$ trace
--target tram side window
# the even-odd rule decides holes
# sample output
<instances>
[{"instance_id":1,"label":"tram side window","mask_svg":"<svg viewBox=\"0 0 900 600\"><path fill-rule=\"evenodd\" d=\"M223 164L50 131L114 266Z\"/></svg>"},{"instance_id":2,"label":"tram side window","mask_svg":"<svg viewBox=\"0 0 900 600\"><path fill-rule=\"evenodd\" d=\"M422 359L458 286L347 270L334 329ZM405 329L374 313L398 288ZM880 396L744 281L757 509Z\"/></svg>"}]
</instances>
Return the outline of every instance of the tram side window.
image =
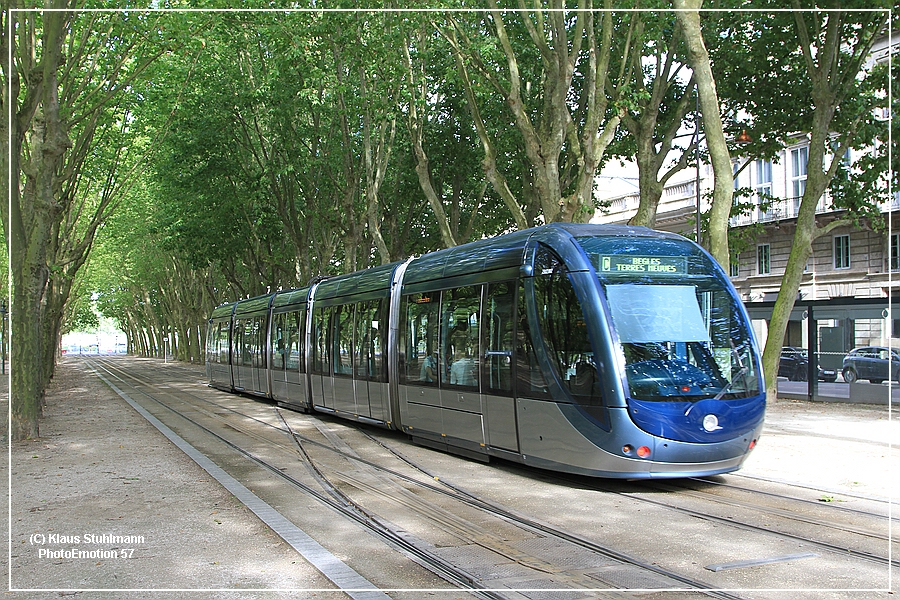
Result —
<instances>
[{"instance_id":1,"label":"tram side window","mask_svg":"<svg viewBox=\"0 0 900 600\"><path fill-rule=\"evenodd\" d=\"M331 308L322 308L314 310L312 328L312 350L311 373L324 374L329 373L329 344L330 338L328 325L330 320L331 312Z\"/></svg>"},{"instance_id":2,"label":"tram side window","mask_svg":"<svg viewBox=\"0 0 900 600\"><path fill-rule=\"evenodd\" d=\"M254 324L253 319L248 319L244 321L244 330L242 338L241 352L242 360L241 364L244 366L251 367L253 366L254 332Z\"/></svg>"},{"instance_id":3,"label":"tram side window","mask_svg":"<svg viewBox=\"0 0 900 600\"><path fill-rule=\"evenodd\" d=\"M252 319L253 335L252 333L253 346L251 351L252 355L252 363L255 368L266 368L266 316L259 316Z\"/></svg>"},{"instance_id":4,"label":"tram side window","mask_svg":"<svg viewBox=\"0 0 900 600\"><path fill-rule=\"evenodd\" d=\"M599 403L599 390L596 385L598 379L594 365L593 355L583 311L564 265L559 259L547 251L544 256L544 263L535 269L539 274L534 277L535 295L541 332L551 363L560 381L573 395L590 404Z\"/></svg>"},{"instance_id":5,"label":"tram side window","mask_svg":"<svg viewBox=\"0 0 900 600\"><path fill-rule=\"evenodd\" d=\"M241 356L239 351L240 347L240 339L242 336L242 322L235 320L233 326L233 333L231 341L231 361L234 366L240 365L240 360Z\"/></svg>"},{"instance_id":6,"label":"tram side window","mask_svg":"<svg viewBox=\"0 0 900 600\"><path fill-rule=\"evenodd\" d=\"M218 362L218 332L220 327L220 323L209 323L206 338L206 357L207 362Z\"/></svg>"},{"instance_id":7,"label":"tram side window","mask_svg":"<svg viewBox=\"0 0 900 600\"><path fill-rule=\"evenodd\" d=\"M233 346L232 352L233 364L237 366L251 366L250 353L248 347L251 339L250 334L252 330L252 322L247 319L235 320Z\"/></svg>"},{"instance_id":8,"label":"tram side window","mask_svg":"<svg viewBox=\"0 0 900 600\"><path fill-rule=\"evenodd\" d=\"M514 298L515 282L502 282L489 285L485 308L485 322L483 328L485 339L483 343L485 350L485 387L494 394L511 395L513 389L512 366L515 307Z\"/></svg>"},{"instance_id":9,"label":"tram side window","mask_svg":"<svg viewBox=\"0 0 900 600\"><path fill-rule=\"evenodd\" d=\"M207 345L206 349L208 362L218 363L223 362L227 363L227 346L228 342L227 331L228 324L224 322L217 322L210 324L207 336ZM223 343L221 332L225 328L225 337ZM224 353L224 360L221 358Z\"/></svg>"},{"instance_id":10,"label":"tram side window","mask_svg":"<svg viewBox=\"0 0 900 600\"><path fill-rule=\"evenodd\" d=\"M481 286L469 286L444 291L442 295L441 339L442 343L442 355L441 386L448 384L453 386L478 387L479 355L479 310Z\"/></svg>"},{"instance_id":11,"label":"tram side window","mask_svg":"<svg viewBox=\"0 0 900 600\"><path fill-rule=\"evenodd\" d=\"M335 344L334 363L334 375L352 376L353 332L353 314L354 306L349 304L333 308L335 315L334 320L335 330L333 339Z\"/></svg>"},{"instance_id":12,"label":"tram side window","mask_svg":"<svg viewBox=\"0 0 900 600\"><path fill-rule=\"evenodd\" d=\"M224 321L219 323L218 336L218 362L225 364L228 364L229 360L229 336L230 322Z\"/></svg>"},{"instance_id":13,"label":"tram side window","mask_svg":"<svg viewBox=\"0 0 900 600\"><path fill-rule=\"evenodd\" d=\"M526 292L525 283L521 282L519 286L516 336L516 358L517 362L516 375L517 397L544 398L549 396L546 381L540 367L535 350L533 338L527 316L526 303Z\"/></svg>"},{"instance_id":14,"label":"tram side window","mask_svg":"<svg viewBox=\"0 0 900 600\"><path fill-rule=\"evenodd\" d=\"M371 323L371 343L373 366L374 371L370 380L381 382L387 382L386 353L389 300L385 298L379 301L375 305L375 311Z\"/></svg>"},{"instance_id":15,"label":"tram side window","mask_svg":"<svg viewBox=\"0 0 900 600\"><path fill-rule=\"evenodd\" d=\"M285 325L286 366L287 370L304 372L303 350L306 314L305 310L287 313Z\"/></svg>"},{"instance_id":16,"label":"tram side window","mask_svg":"<svg viewBox=\"0 0 900 600\"><path fill-rule=\"evenodd\" d=\"M357 304L356 354L354 360L356 379L367 379L373 381L383 381L382 342L381 326L382 328L381 313L382 301L374 300Z\"/></svg>"},{"instance_id":17,"label":"tram side window","mask_svg":"<svg viewBox=\"0 0 900 600\"><path fill-rule=\"evenodd\" d=\"M273 315L272 332L272 346L271 351L272 353L271 362L273 370L284 370L286 362L285 357L287 351L286 344L286 324L288 315L284 313Z\"/></svg>"},{"instance_id":18,"label":"tram side window","mask_svg":"<svg viewBox=\"0 0 900 600\"><path fill-rule=\"evenodd\" d=\"M402 309L405 319L405 324L402 330L402 347L405 353L405 369L402 369L403 383L411 383L432 386L437 386L439 357L438 352L439 292L422 293L404 296Z\"/></svg>"},{"instance_id":19,"label":"tram side window","mask_svg":"<svg viewBox=\"0 0 900 600\"><path fill-rule=\"evenodd\" d=\"M254 354L256 343L256 330L254 326L254 320L251 318L245 321L245 326L242 351L243 352L242 365L251 367L255 366L254 358Z\"/></svg>"},{"instance_id":20,"label":"tram side window","mask_svg":"<svg viewBox=\"0 0 900 600\"><path fill-rule=\"evenodd\" d=\"M241 338L241 365L248 367L253 367L253 319L247 319L243 321L243 332Z\"/></svg>"}]
</instances>

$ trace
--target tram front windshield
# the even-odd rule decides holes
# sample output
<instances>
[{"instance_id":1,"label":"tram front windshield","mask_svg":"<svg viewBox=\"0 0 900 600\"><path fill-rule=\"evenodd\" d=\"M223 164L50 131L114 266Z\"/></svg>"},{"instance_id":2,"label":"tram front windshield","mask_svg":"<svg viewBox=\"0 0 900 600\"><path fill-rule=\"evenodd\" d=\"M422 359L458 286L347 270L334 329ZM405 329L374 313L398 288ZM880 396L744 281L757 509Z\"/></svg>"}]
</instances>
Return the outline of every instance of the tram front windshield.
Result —
<instances>
[{"instance_id":1,"label":"tram front windshield","mask_svg":"<svg viewBox=\"0 0 900 600\"><path fill-rule=\"evenodd\" d=\"M625 363L625 372L631 397L641 400L671 402L693 401L711 398L723 400L751 397L760 394L759 367L747 323L727 282L709 258L694 245L684 240L608 237L583 237L577 239L592 261L604 290Z\"/></svg>"}]
</instances>

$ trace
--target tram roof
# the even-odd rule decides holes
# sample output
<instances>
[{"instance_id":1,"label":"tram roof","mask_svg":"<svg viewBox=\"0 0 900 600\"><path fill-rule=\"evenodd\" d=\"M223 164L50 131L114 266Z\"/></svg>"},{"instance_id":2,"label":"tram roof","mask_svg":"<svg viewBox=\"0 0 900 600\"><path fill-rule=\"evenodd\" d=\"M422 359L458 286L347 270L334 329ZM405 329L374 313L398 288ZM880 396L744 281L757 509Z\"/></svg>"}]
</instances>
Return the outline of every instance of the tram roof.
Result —
<instances>
[{"instance_id":1,"label":"tram roof","mask_svg":"<svg viewBox=\"0 0 900 600\"><path fill-rule=\"evenodd\" d=\"M283 290L276 293L276 296L272 303L273 310L283 307L304 304L308 301L309 287L304 287L295 289Z\"/></svg>"},{"instance_id":2,"label":"tram roof","mask_svg":"<svg viewBox=\"0 0 900 600\"><path fill-rule=\"evenodd\" d=\"M265 295L239 301L238 302L234 314L236 317L246 315L267 311L274 294L270 293Z\"/></svg>"},{"instance_id":3,"label":"tram roof","mask_svg":"<svg viewBox=\"0 0 900 600\"><path fill-rule=\"evenodd\" d=\"M218 306L213 311L210 318L212 320L214 319L227 317L230 318L233 312L236 303L232 302Z\"/></svg>"},{"instance_id":4,"label":"tram roof","mask_svg":"<svg viewBox=\"0 0 900 600\"><path fill-rule=\"evenodd\" d=\"M509 233L426 254L411 261L404 277L404 284L413 284L448 278L463 277L481 272L517 268L524 264L526 247L531 240L549 243L561 243L573 237L593 236L648 237L680 239L676 234L626 225L597 224L553 223L547 225ZM393 272L402 261L330 278L320 282L315 296L319 300L365 294L388 295ZM285 290L218 306L213 312L211 318L246 315L266 311L270 305L275 309L307 302L310 287Z\"/></svg>"},{"instance_id":5,"label":"tram roof","mask_svg":"<svg viewBox=\"0 0 900 600\"><path fill-rule=\"evenodd\" d=\"M315 291L315 299L319 300L363 294L380 293L386 296L390 289L392 275L395 269L402 262L398 261L393 263L330 278L321 282Z\"/></svg>"},{"instance_id":6,"label":"tram roof","mask_svg":"<svg viewBox=\"0 0 900 600\"><path fill-rule=\"evenodd\" d=\"M555 240L560 243L569 237L590 236L629 236L678 238L673 234L659 232L643 227L635 227L623 225L595 224L555 223L518 231L487 239L477 241L427 254L414 260L409 266L404 277L404 284L413 284L427 281L468 275L473 273L521 266L525 259L525 250L530 240L549 242Z\"/></svg>"}]
</instances>

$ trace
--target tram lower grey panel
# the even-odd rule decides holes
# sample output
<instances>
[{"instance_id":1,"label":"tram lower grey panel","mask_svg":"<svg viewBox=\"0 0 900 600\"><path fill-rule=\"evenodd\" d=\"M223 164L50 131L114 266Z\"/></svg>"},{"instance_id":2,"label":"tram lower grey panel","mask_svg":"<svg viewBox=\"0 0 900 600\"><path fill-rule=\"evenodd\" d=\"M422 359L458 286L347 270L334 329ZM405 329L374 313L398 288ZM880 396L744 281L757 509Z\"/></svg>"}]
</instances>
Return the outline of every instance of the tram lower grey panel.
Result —
<instances>
[{"instance_id":1,"label":"tram lower grey panel","mask_svg":"<svg viewBox=\"0 0 900 600\"><path fill-rule=\"evenodd\" d=\"M455 438L468 441L483 447L484 441L482 415L453 409L444 408L442 414L443 430L436 432Z\"/></svg>"},{"instance_id":2,"label":"tram lower grey panel","mask_svg":"<svg viewBox=\"0 0 900 600\"><path fill-rule=\"evenodd\" d=\"M419 431L439 433L443 430L442 410L439 406L435 406L410 402L401 404L401 421L413 434L417 434Z\"/></svg>"},{"instance_id":3,"label":"tram lower grey panel","mask_svg":"<svg viewBox=\"0 0 900 600\"><path fill-rule=\"evenodd\" d=\"M482 397L483 403L485 409L484 414L487 442L489 446L517 452L519 448L516 431L515 402L513 398L486 395Z\"/></svg>"},{"instance_id":4,"label":"tram lower grey panel","mask_svg":"<svg viewBox=\"0 0 900 600\"><path fill-rule=\"evenodd\" d=\"M338 411L351 414L358 414L353 385L353 380L346 376L336 376L332 379L333 383L333 394L334 401L333 408Z\"/></svg>"}]
</instances>

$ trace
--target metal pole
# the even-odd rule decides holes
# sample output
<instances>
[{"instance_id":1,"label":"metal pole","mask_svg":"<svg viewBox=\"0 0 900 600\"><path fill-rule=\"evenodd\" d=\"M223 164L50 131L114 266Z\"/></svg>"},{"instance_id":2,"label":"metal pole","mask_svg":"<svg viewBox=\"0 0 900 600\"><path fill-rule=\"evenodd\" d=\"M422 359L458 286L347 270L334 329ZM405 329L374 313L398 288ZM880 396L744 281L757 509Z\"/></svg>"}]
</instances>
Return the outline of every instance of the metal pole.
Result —
<instances>
[{"instance_id":1,"label":"metal pole","mask_svg":"<svg viewBox=\"0 0 900 600\"><path fill-rule=\"evenodd\" d=\"M814 313L813 305L809 304L807 308L807 327L808 349L808 362L807 393L808 401L813 401L818 394L818 348L819 350L817 323Z\"/></svg>"},{"instance_id":2,"label":"metal pole","mask_svg":"<svg viewBox=\"0 0 900 600\"><path fill-rule=\"evenodd\" d=\"M2 335L2 339L0 339L0 374L6 375L5 367L6 357L6 347L7 337L6 332L7 312L7 308L5 300L0 301L0 317L2 317L2 329L0 329L0 335Z\"/></svg>"}]
</instances>

